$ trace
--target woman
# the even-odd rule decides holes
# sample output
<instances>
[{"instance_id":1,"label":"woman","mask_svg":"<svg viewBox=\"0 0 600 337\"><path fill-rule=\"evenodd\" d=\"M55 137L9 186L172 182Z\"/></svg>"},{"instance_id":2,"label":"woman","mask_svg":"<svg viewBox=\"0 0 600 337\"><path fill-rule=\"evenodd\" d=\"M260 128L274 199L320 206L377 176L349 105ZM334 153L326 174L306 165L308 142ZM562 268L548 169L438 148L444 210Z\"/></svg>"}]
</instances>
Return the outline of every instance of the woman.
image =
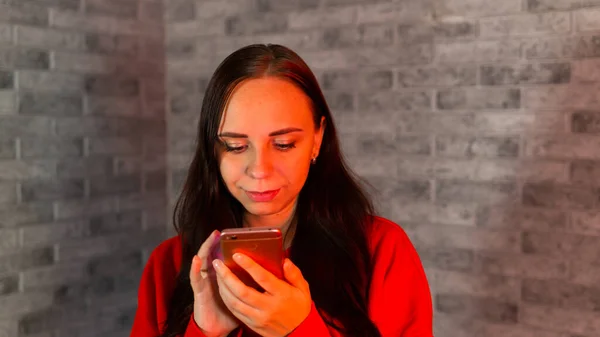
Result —
<instances>
[{"instance_id":1,"label":"woman","mask_svg":"<svg viewBox=\"0 0 600 337\"><path fill-rule=\"evenodd\" d=\"M418 256L407 236L399 226L374 214L372 204L344 163L332 117L316 79L302 59L291 50L279 45L251 45L235 52L225 59L215 72L206 91L199 122L197 148L175 211L174 222L179 235L164 242L152 252L143 273L132 336L275 336L310 337L432 336L432 302L427 280ZM240 282L211 252L216 244L219 229L241 227L280 227L285 235L284 244L289 257L284 264L284 280L277 279L247 257L241 256L236 260L267 292L260 293Z\"/></svg>"}]
</instances>

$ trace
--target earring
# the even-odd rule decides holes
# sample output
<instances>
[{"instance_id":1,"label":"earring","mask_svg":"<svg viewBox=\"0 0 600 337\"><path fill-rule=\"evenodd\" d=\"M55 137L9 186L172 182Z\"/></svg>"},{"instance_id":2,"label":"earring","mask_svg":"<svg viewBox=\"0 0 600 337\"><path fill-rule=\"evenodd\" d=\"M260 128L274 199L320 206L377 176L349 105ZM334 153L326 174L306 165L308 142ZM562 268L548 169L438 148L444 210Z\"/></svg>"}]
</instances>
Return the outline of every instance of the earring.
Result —
<instances>
[{"instance_id":1,"label":"earring","mask_svg":"<svg viewBox=\"0 0 600 337\"><path fill-rule=\"evenodd\" d=\"M315 156L313 156L311 160L311 164L313 164L313 166L316 162L317 158L316 154Z\"/></svg>"}]
</instances>

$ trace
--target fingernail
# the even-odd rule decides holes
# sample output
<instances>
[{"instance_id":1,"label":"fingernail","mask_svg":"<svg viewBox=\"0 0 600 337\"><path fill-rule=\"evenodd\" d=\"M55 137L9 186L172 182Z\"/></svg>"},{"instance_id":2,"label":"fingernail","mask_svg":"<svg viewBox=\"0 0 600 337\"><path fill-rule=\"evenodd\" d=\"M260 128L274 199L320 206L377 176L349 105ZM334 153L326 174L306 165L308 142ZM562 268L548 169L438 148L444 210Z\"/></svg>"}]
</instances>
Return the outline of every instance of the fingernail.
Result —
<instances>
[{"instance_id":1,"label":"fingernail","mask_svg":"<svg viewBox=\"0 0 600 337\"><path fill-rule=\"evenodd\" d=\"M244 258L242 254L238 253L236 253L233 255L233 259L237 261L243 261Z\"/></svg>"},{"instance_id":2,"label":"fingernail","mask_svg":"<svg viewBox=\"0 0 600 337\"><path fill-rule=\"evenodd\" d=\"M212 262L215 269L220 269L222 265L222 262L220 260L216 259L214 260L212 261L214 262Z\"/></svg>"}]
</instances>

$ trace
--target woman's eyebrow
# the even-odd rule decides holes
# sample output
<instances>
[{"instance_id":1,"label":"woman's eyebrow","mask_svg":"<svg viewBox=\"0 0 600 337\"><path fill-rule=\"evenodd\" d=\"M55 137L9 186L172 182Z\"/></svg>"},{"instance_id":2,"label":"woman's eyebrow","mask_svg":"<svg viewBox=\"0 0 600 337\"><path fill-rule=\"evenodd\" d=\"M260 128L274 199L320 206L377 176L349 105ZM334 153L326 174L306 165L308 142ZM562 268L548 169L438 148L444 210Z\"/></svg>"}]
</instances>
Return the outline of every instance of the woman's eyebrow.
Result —
<instances>
[{"instance_id":1,"label":"woman's eyebrow","mask_svg":"<svg viewBox=\"0 0 600 337\"><path fill-rule=\"evenodd\" d=\"M301 132L305 131L299 128L289 127L291 128L286 128L271 132L269 135L269 137L277 136L295 132ZM226 138L248 138L248 135L240 133L232 132L224 132L219 134L219 137Z\"/></svg>"}]
</instances>

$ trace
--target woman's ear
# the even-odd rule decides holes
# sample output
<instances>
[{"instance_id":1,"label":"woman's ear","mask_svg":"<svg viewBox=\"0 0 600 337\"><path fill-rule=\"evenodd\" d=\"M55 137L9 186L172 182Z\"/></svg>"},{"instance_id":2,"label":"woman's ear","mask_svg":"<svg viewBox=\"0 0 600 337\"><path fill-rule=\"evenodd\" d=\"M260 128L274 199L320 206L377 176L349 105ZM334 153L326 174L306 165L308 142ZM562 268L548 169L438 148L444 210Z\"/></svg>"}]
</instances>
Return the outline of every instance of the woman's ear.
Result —
<instances>
[{"instance_id":1,"label":"woman's ear","mask_svg":"<svg viewBox=\"0 0 600 337\"><path fill-rule=\"evenodd\" d=\"M322 142L326 126L326 120L324 116L321 119L319 127L316 131L315 136L314 142L313 153L312 151L314 157L318 156Z\"/></svg>"}]
</instances>

